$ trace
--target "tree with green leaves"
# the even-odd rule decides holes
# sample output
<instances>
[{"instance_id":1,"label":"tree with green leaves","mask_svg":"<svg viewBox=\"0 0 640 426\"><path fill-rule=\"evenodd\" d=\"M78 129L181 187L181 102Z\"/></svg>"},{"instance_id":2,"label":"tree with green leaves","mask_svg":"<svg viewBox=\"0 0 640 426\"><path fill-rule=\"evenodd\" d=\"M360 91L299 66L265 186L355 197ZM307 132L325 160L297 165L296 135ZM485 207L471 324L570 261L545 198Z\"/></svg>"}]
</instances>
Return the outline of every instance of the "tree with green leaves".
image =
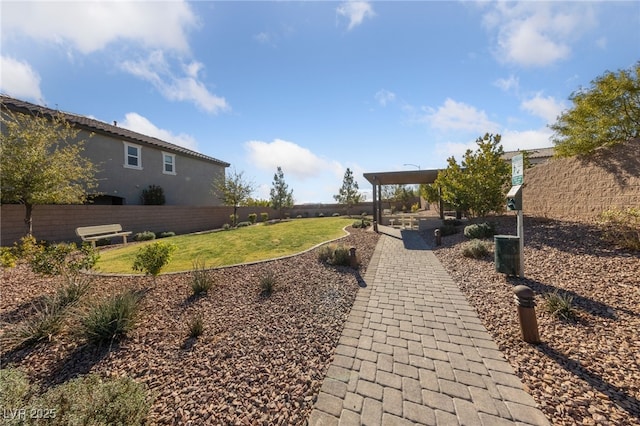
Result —
<instances>
[{"instance_id":1,"label":"tree with green leaves","mask_svg":"<svg viewBox=\"0 0 640 426\"><path fill-rule=\"evenodd\" d=\"M214 179L212 186L212 194L220 199L224 205L233 206L232 226L236 225L238 216L237 213L237 208L242 205L245 205L254 191L254 184L244 178L244 172L238 172L234 169L228 177L226 174L222 178Z\"/></svg>"},{"instance_id":2,"label":"tree with green leaves","mask_svg":"<svg viewBox=\"0 0 640 426\"><path fill-rule=\"evenodd\" d=\"M448 159L448 167L439 172L435 184L436 188L440 186L442 199L458 211L465 212L471 216L482 217L493 211L498 212L504 210L505 196L505 190L509 182L511 171L510 165L501 158L504 152L500 144L501 136L486 133L485 136L476 140L478 147L476 151L467 150L460 165L453 156Z\"/></svg>"},{"instance_id":3,"label":"tree with green leaves","mask_svg":"<svg viewBox=\"0 0 640 426\"><path fill-rule=\"evenodd\" d=\"M591 88L581 89L571 94L570 99L573 103L573 107L561 114L554 125L549 126L555 132L552 140L555 145L555 155L561 157L568 157L576 155L588 155L598 148L604 146L610 146L640 137L640 62L630 69L617 72L606 72L591 82Z\"/></svg>"},{"instance_id":4,"label":"tree with green leaves","mask_svg":"<svg viewBox=\"0 0 640 426\"><path fill-rule=\"evenodd\" d=\"M270 203L272 208L279 211L279 216L281 220L283 217L283 209L293 207L294 203L293 194L293 190L289 190L288 186L284 179L284 174L281 167L278 165L276 175L275 173L270 194Z\"/></svg>"},{"instance_id":5,"label":"tree with green leaves","mask_svg":"<svg viewBox=\"0 0 640 426\"><path fill-rule=\"evenodd\" d=\"M343 183L337 195L334 195L334 198L338 203L346 205L347 209L347 214L349 214L351 208L356 204L362 201L363 197L359 190L358 182L354 179L352 171L348 168L347 168L343 179Z\"/></svg>"},{"instance_id":6,"label":"tree with green leaves","mask_svg":"<svg viewBox=\"0 0 640 426\"><path fill-rule=\"evenodd\" d=\"M19 203L25 206L25 222L27 235L32 235L33 229L32 213L35 205L52 204L81 204L85 202L89 194L97 188L96 167L91 161L81 155L85 141L78 138L79 130L73 127L61 114L50 117L30 114L14 113L3 107L0 117L2 135L0 146L0 167L1 171L0 186L2 203Z\"/></svg>"}]
</instances>

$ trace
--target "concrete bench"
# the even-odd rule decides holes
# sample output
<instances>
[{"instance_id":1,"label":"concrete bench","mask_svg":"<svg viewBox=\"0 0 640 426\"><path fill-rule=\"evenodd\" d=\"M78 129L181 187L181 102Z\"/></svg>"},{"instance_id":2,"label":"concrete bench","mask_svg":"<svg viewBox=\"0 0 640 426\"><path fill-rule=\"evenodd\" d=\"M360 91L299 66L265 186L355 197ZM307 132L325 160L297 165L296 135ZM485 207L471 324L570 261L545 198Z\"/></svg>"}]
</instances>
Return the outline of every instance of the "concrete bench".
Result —
<instances>
[{"instance_id":1,"label":"concrete bench","mask_svg":"<svg viewBox=\"0 0 640 426\"><path fill-rule=\"evenodd\" d=\"M122 231L122 226L119 224L111 224L107 225L103 225L80 227L76 228L76 234L84 241L90 241L95 249L96 241L107 238L122 236L124 245L127 245L127 236L131 235L132 232L128 231Z\"/></svg>"}]
</instances>

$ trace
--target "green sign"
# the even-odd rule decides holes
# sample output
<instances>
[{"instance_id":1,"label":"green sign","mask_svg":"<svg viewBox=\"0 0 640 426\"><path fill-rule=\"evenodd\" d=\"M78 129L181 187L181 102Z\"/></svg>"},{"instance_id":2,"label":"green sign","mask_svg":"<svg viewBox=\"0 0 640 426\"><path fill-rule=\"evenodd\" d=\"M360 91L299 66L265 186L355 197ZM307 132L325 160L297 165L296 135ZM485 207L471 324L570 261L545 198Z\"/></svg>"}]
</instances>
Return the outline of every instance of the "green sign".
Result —
<instances>
[{"instance_id":1,"label":"green sign","mask_svg":"<svg viewBox=\"0 0 640 426\"><path fill-rule=\"evenodd\" d=\"M512 158L512 186L521 185L524 183L524 162L523 155L519 154Z\"/></svg>"}]
</instances>

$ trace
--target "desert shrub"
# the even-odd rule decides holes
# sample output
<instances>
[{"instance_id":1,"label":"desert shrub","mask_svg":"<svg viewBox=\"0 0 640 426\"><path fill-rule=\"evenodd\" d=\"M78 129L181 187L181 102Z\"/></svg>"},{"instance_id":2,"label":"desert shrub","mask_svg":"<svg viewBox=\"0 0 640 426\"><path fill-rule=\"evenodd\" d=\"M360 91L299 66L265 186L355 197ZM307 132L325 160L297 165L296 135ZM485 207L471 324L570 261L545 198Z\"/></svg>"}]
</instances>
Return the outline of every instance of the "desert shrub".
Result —
<instances>
[{"instance_id":1,"label":"desert shrub","mask_svg":"<svg viewBox=\"0 0 640 426\"><path fill-rule=\"evenodd\" d=\"M244 221L237 223L237 225L236 225L238 228L250 226L251 224L251 222L247 221Z\"/></svg>"},{"instance_id":2,"label":"desert shrub","mask_svg":"<svg viewBox=\"0 0 640 426\"><path fill-rule=\"evenodd\" d=\"M169 263L172 254L177 248L174 244L170 244L162 242L153 242L155 243L148 244L138 250L133 263L133 270L136 271L143 272L147 275L151 275L155 278L164 266Z\"/></svg>"},{"instance_id":3,"label":"desert shrub","mask_svg":"<svg viewBox=\"0 0 640 426\"><path fill-rule=\"evenodd\" d=\"M370 226L371 224L371 222L364 217L361 218L363 219L354 222L352 225L353 228L366 228Z\"/></svg>"},{"instance_id":4,"label":"desert shrub","mask_svg":"<svg viewBox=\"0 0 640 426\"><path fill-rule=\"evenodd\" d=\"M332 217L339 217L340 215L340 213L336 212L332 214Z\"/></svg>"},{"instance_id":5,"label":"desert shrub","mask_svg":"<svg viewBox=\"0 0 640 426\"><path fill-rule=\"evenodd\" d=\"M213 279L209 273L206 269L205 262L197 258L193 263L191 286L194 296L198 296L202 294L206 293L212 288L214 283Z\"/></svg>"},{"instance_id":6,"label":"desert shrub","mask_svg":"<svg viewBox=\"0 0 640 426\"><path fill-rule=\"evenodd\" d=\"M298 219L301 219L303 216L299 214L295 217Z\"/></svg>"},{"instance_id":7,"label":"desert shrub","mask_svg":"<svg viewBox=\"0 0 640 426\"><path fill-rule=\"evenodd\" d=\"M464 237L471 239L479 239L491 237L495 234L495 225L487 222L477 224L473 224L469 225L464 228Z\"/></svg>"},{"instance_id":8,"label":"desert shrub","mask_svg":"<svg viewBox=\"0 0 640 426\"><path fill-rule=\"evenodd\" d=\"M7 418L8 410L19 408L26 407L31 396L31 392L29 380L25 373L15 368L4 368L0 370L0 404L5 410L4 424L19 424L18 419L13 423L9 423Z\"/></svg>"},{"instance_id":9,"label":"desert shrub","mask_svg":"<svg viewBox=\"0 0 640 426\"><path fill-rule=\"evenodd\" d=\"M489 253L489 249L487 248L486 244L478 239L473 239L465 244L462 251L464 256L473 258L477 259L481 258L485 256Z\"/></svg>"},{"instance_id":10,"label":"desert shrub","mask_svg":"<svg viewBox=\"0 0 640 426\"><path fill-rule=\"evenodd\" d=\"M145 232L135 233L133 239L136 241L148 241L153 240L156 238L156 234L154 232L150 231L143 231Z\"/></svg>"},{"instance_id":11,"label":"desert shrub","mask_svg":"<svg viewBox=\"0 0 640 426\"><path fill-rule=\"evenodd\" d=\"M263 275L260 279L260 283L263 294L270 295L274 291L277 284L277 279L274 273L269 271Z\"/></svg>"},{"instance_id":12,"label":"desert shrub","mask_svg":"<svg viewBox=\"0 0 640 426\"><path fill-rule=\"evenodd\" d=\"M46 298L42 301L34 304L35 314L26 319L8 332L4 339L6 343L14 345L18 347L34 345L43 341L49 340L60 331L64 323L64 309L57 304L55 298Z\"/></svg>"},{"instance_id":13,"label":"desert shrub","mask_svg":"<svg viewBox=\"0 0 640 426\"><path fill-rule=\"evenodd\" d=\"M163 189L159 186L155 185L149 185L148 189L143 189L141 196L143 206L144 205L164 205L166 201Z\"/></svg>"},{"instance_id":14,"label":"desert shrub","mask_svg":"<svg viewBox=\"0 0 640 426\"><path fill-rule=\"evenodd\" d=\"M459 226L463 224L462 220L449 218L450 219L444 219L443 224L446 226Z\"/></svg>"},{"instance_id":15,"label":"desert shrub","mask_svg":"<svg viewBox=\"0 0 640 426\"><path fill-rule=\"evenodd\" d=\"M267 212L264 212L260 213L261 220L262 222L266 222L269 218L269 214Z\"/></svg>"},{"instance_id":16,"label":"desert shrub","mask_svg":"<svg viewBox=\"0 0 640 426\"><path fill-rule=\"evenodd\" d=\"M140 293L129 290L123 293L111 297L91 309L81 320L83 334L90 343L98 344L109 343L124 336L135 326L135 322L137 318L138 306L142 296Z\"/></svg>"},{"instance_id":17,"label":"desert shrub","mask_svg":"<svg viewBox=\"0 0 640 426\"><path fill-rule=\"evenodd\" d=\"M628 208L626 209L611 209L601 213L598 223L603 232L603 236L604 240L612 244L631 250L640 250L640 208Z\"/></svg>"},{"instance_id":18,"label":"desert shrub","mask_svg":"<svg viewBox=\"0 0 640 426\"><path fill-rule=\"evenodd\" d=\"M318 258L321 262L326 263L333 265L340 266L350 266L350 254L349 250L346 246L333 244L328 244L320 247L318 254Z\"/></svg>"},{"instance_id":19,"label":"desert shrub","mask_svg":"<svg viewBox=\"0 0 640 426\"><path fill-rule=\"evenodd\" d=\"M411 206L411 212L413 213L417 212L420 208L419 202L418 204L417 202Z\"/></svg>"},{"instance_id":20,"label":"desert shrub","mask_svg":"<svg viewBox=\"0 0 640 426\"><path fill-rule=\"evenodd\" d=\"M450 223L445 223L447 222L446 220L444 225L438 228L440 230L441 236L447 236L455 234L458 232L458 228Z\"/></svg>"},{"instance_id":21,"label":"desert shrub","mask_svg":"<svg viewBox=\"0 0 640 426\"><path fill-rule=\"evenodd\" d=\"M189 336L191 338L196 338L203 334L204 330L204 323L202 315L194 315L188 320Z\"/></svg>"},{"instance_id":22,"label":"desert shrub","mask_svg":"<svg viewBox=\"0 0 640 426\"><path fill-rule=\"evenodd\" d=\"M14 254L20 259L30 262L33 257L38 253L44 250L45 244L42 242L38 242L32 235L23 236L19 241L14 244Z\"/></svg>"},{"instance_id":23,"label":"desert shrub","mask_svg":"<svg viewBox=\"0 0 640 426\"><path fill-rule=\"evenodd\" d=\"M165 231L167 232L162 232L156 233L156 238L165 238L172 237L176 235L175 232L169 231Z\"/></svg>"},{"instance_id":24,"label":"desert shrub","mask_svg":"<svg viewBox=\"0 0 640 426\"><path fill-rule=\"evenodd\" d=\"M41 250L34 253L29 262L31 268L33 272L45 275L63 275L69 277L75 275L84 270L89 270L93 268L99 259L99 253L88 243L84 243L79 247L74 243L60 243L45 247Z\"/></svg>"},{"instance_id":25,"label":"desert shrub","mask_svg":"<svg viewBox=\"0 0 640 426\"><path fill-rule=\"evenodd\" d=\"M10 247L0 247L0 265L5 268L12 268L16 266L18 258L15 254L13 249Z\"/></svg>"},{"instance_id":26,"label":"desert shrub","mask_svg":"<svg viewBox=\"0 0 640 426\"><path fill-rule=\"evenodd\" d=\"M323 212L319 212L317 215L319 217L325 217L325 214Z\"/></svg>"},{"instance_id":27,"label":"desert shrub","mask_svg":"<svg viewBox=\"0 0 640 426\"><path fill-rule=\"evenodd\" d=\"M229 216L232 226L236 226L234 225L236 224L238 219L239 219L239 215L235 214L232 214Z\"/></svg>"},{"instance_id":28,"label":"desert shrub","mask_svg":"<svg viewBox=\"0 0 640 426\"><path fill-rule=\"evenodd\" d=\"M575 311L573 307L573 297L566 294L562 294L557 290L544 294L545 306L545 310L557 318L565 320L571 320L575 318Z\"/></svg>"},{"instance_id":29,"label":"desert shrub","mask_svg":"<svg viewBox=\"0 0 640 426\"><path fill-rule=\"evenodd\" d=\"M257 215L256 213L252 213L248 215L248 220L251 224L255 224L257 220Z\"/></svg>"},{"instance_id":30,"label":"desert shrub","mask_svg":"<svg viewBox=\"0 0 640 426\"><path fill-rule=\"evenodd\" d=\"M91 285L91 276L77 276L68 281L58 288L52 302L56 304L58 308L62 310L75 305L81 297L88 293Z\"/></svg>"},{"instance_id":31,"label":"desert shrub","mask_svg":"<svg viewBox=\"0 0 640 426\"><path fill-rule=\"evenodd\" d=\"M47 424L59 425L140 425L145 424L150 408L151 401L144 386L127 377L108 379L103 379L96 374L90 374L70 380L61 385L52 388L30 404L34 407L46 407L55 411L55 418L47 422Z\"/></svg>"},{"instance_id":32,"label":"desert shrub","mask_svg":"<svg viewBox=\"0 0 640 426\"><path fill-rule=\"evenodd\" d=\"M231 225L227 223L225 223L222 227L223 230L228 231L232 229Z\"/></svg>"}]
</instances>

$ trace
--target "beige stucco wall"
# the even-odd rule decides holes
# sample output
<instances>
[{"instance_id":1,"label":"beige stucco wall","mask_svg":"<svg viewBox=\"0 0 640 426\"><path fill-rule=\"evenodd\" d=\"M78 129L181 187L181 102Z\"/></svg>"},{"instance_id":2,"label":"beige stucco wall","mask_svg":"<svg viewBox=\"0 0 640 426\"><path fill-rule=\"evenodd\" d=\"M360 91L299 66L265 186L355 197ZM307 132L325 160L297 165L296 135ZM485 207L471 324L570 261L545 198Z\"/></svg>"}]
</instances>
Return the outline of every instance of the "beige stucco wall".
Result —
<instances>
[{"instance_id":1,"label":"beige stucco wall","mask_svg":"<svg viewBox=\"0 0 640 426\"><path fill-rule=\"evenodd\" d=\"M633 207L640 208L640 138L614 147L602 149L595 155L586 159L576 157L560 159L554 159L525 171L523 194L523 210L526 215L578 221L591 221L597 218L600 213L611 208L624 208Z\"/></svg>"}]
</instances>

